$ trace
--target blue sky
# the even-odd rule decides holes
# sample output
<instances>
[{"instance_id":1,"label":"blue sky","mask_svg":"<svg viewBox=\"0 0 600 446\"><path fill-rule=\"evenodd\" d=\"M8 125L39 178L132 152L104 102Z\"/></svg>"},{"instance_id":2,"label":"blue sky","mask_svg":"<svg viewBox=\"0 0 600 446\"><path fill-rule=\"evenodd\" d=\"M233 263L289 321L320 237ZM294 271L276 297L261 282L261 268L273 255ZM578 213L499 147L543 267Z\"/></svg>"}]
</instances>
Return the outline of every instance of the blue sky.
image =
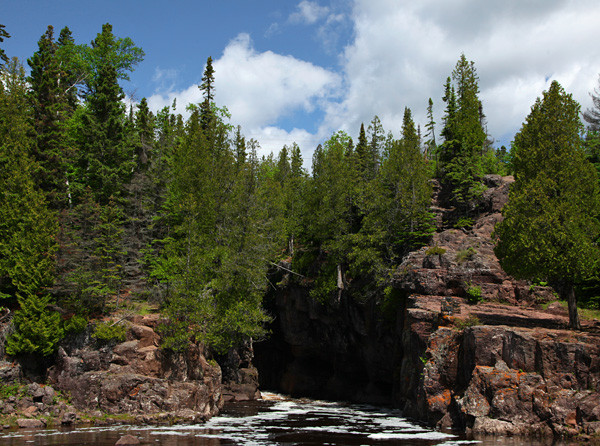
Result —
<instances>
[{"instance_id":1,"label":"blue sky","mask_svg":"<svg viewBox=\"0 0 600 446\"><path fill-rule=\"evenodd\" d=\"M313 149L334 131L342 128L355 138L361 122L368 123L376 113L386 129L398 135L405 105L411 108L417 122L424 126L427 98L432 97L438 123L443 115L442 86L462 52L475 63L480 79L481 97L488 120L488 131L498 144L508 144L522 123L534 101L556 78L586 108L592 106L588 93L598 86L600 63L599 29L600 3L596 0L507 0L500 2L429 0L267 0L173 1L133 0L78 1L72 0L7 0L0 3L0 20L12 37L2 44L7 54L26 60L37 49L37 41L50 23L58 30L68 25L78 43L90 42L108 21L117 37L130 37L147 55L123 88L135 102L146 96L155 110L177 99L180 112L187 102L198 102L201 94L197 88L208 56L214 57L217 104L227 106L232 114L232 123L241 125L246 136L257 138L265 154L293 141L299 142L308 166Z\"/></svg>"}]
</instances>

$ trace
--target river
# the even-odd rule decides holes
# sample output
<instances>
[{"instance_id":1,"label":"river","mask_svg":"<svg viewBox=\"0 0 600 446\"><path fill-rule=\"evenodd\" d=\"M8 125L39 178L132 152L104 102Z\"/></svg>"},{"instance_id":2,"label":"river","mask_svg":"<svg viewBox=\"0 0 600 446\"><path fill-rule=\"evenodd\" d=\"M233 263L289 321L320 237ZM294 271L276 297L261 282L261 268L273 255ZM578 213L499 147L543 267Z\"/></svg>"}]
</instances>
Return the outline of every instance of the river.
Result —
<instances>
[{"instance_id":1,"label":"river","mask_svg":"<svg viewBox=\"0 0 600 446\"><path fill-rule=\"evenodd\" d=\"M545 445L534 440L503 438L491 438L480 440L469 440L447 433L438 432L418 425L402 418L399 412L379 407L304 399L293 399L270 393L263 393L264 400L227 404L220 415L201 425L145 426L132 426L126 425L69 429L17 430L0 432L0 445L20 446L25 445L99 445L113 446L120 437L127 434L138 437L142 445L189 446L245 445L367 445L456 446L460 445L505 446L527 445L536 446Z\"/></svg>"}]
</instances>

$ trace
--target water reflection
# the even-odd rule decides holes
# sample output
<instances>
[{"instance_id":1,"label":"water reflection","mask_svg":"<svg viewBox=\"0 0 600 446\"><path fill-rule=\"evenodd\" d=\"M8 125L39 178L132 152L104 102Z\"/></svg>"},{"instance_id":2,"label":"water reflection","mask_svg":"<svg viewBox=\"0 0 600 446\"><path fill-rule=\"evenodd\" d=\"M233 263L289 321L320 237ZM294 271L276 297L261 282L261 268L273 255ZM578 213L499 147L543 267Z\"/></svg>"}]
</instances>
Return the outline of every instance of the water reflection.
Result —
<instances>
[{"instance_id":1,"label":"water reflection","mask_svg":"<svg viewBox=\"0 0 600 446\"><path fill-rule=\"evenodd\" d=\"M265 400L227 405L222 414L201 425L147 426L120 426L30 431L20 430L0 433L0 445L101 445L112 446L122 435L129 434L138 437L142 445L189 446L245 445L392 445L452 446L474 444L485 446L515 446L519 445L542 446L538 441L506 438L500 439L466 440L450 434L430 430L403 419L397 411L362 405L354 405L304 399L290 399L274 394L265 394Z\"/></svg>"}]
</instances>

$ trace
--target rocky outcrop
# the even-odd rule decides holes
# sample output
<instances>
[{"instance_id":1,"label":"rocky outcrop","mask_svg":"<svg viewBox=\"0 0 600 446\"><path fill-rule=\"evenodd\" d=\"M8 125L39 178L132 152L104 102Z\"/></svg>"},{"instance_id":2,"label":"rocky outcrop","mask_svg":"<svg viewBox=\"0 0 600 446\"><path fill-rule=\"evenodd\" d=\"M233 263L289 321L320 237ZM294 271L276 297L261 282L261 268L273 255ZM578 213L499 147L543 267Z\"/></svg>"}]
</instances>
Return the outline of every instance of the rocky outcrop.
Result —
<instances>
[{"instance_id":1,"label":"rocky outcrop","mask_svg":"<svg viewBox=\"0 0 600 446\"><path fill-rule=\"evenodd\" d=\"M503 271L493 251L492 233L495 223L501 219L500 210L507 200L512 177L488 176L484 181L489 188L474 208L482 212L469 229L443 228L452 210L437 208L439 229L428 246L409 254L393 276L394 292L385 297L379 296L362 302L351 298L351 290L342 294L340 299L324 306L310 298L309 289L298 284L290 284L272 297L270 312L275 315L272 340L255 346L261 382L264 386L293 394L392 404L403 409L405 414L440 428L455 428L477 434L508 434L550 436L600 435L600 322L583 321L584 332L567 331L568 315L560 305L552 303L556 298L552 288L515 280Z\"/></svg>"},{"instance_id":2,"label":"rocky outcrop","mask_svg":"<svg viewBox=\"0 0 600 446\"><path fill-rule=\"evenodd\" d=\"M126 414L136 416L142 421L177 419L198 421L215 415L223 404L221 392L221 369L215 362L208 362L202 345L191 345L185 354L177 355L167 354L158 348L159 336L154 330L159 316L146 317L136 317L129 321L122 321L128 326L126 342L101 345L90 337L89 330L58 349L58 361L49 371L49 381L56 389L71 395L73 405L78 409L93 413Z\"/></svg>"}]
</instances>

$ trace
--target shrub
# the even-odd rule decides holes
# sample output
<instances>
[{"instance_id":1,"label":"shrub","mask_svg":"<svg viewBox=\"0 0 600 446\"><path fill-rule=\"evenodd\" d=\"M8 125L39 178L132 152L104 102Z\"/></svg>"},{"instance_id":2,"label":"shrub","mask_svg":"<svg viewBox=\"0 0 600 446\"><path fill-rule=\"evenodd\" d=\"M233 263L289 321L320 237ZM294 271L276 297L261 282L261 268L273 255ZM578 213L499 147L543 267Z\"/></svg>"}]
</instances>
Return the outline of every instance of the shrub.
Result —
<instances>
[{"instance_id":1,"label":"shrub","mask_svg":"<svg viewBox=\"0 0 600 446\"><path fill-rule=\"evenodd\" d=\"M427 249L425 253L427 256L442 255L446 253L446 249L443 248L437 245L436 245Z\"/></svg>"},{"instance_id":2,"label":"shrub","mask_svg":"<svg viewBox=\"0 0 600 446\"><path fill-rule=\"evenodd\" d=\"M79 333L85 330L86 326L87 328L88 320L83 316L79 315L75 315L68 319L63 322L63 329L65 334L72 333Z\"/></svg>"},{"instance_id":3,"label":"shrub","mask_svg":"<svg viewBox=\"0 0 600 446\"><path fill-rule=\"evenodd\" d=\"M460 330L464 330L466 328L474 326L481 325L481 323L477 316L473 315L469 315L466 319L462 320L458 320L455 322L455 326Z\"/></svg>"},{"instance_id":4,"label":"shrub","mask_svg":"<svg viewBox=\"0 0 600 446\"><path fill-rule=\"evenodd\" d=\"M111 341L124 342L127 330L125 326L117 324L114 325L109 323L101 322L96 325L94 330L93 337L100 341L110 342Z\"/></svg>"},{"instance_id":5,"label":"shrub","mask_svg":"<svg viewBox=\"0 0 600 446\"><path fill-rule=\"evenodd\" d=\"M469 247L468 249L458 251L456 254L456 260L458 263L462 263L473 259L477 252L473 247Z\"/></svg>"},{"instance_id":6,"label":"shrub","mask_svg":"<svg viewBox=\"0 0 600 446\"><path fill-rule=\"evenodd\" d=\"M480 286L469 285L466 290L466 295L467 301L471 304L475 304L482 300L482 290Z\"/></svg>"}]
</instances>

